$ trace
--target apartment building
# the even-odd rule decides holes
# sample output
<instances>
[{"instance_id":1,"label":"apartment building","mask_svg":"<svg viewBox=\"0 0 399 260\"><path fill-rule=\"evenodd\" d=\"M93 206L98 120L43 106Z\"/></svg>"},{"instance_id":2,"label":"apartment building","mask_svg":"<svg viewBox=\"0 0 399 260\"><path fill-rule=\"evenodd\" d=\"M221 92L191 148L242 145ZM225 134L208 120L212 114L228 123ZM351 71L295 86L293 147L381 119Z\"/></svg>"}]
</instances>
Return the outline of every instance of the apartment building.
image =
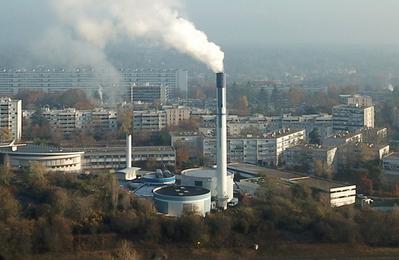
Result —
<instances>
[{"instance_id":1,"label":"apartment building","mask_svg":"<svg viewBox=\"0 0 399 260\"><path fill-rule=\"evenodd\" d=\"M22 135L22 100L14 100L10 98L6 97L0 97L0 129L7 131L11 138L12 139L17 141L21 139ZM6 142L12 140L0 140Z\"/></svg>"},{"instance_id":2,"label":"apartment building","mask_svg":"<svg viewBox=\"0 0 399 260\"><path fill-rule=\"evenodd\" d=\"M159 131L167 127L166 120L166 112L161 110L154 111L152 110L147 110L145 111L134 111L133 114L133 130L136 131L144 130L145 131Z\"/></svg>"},{"instance_id":3,"label":"apartment building","mask_svg":"<svg viewBox=\"0 0 399 260\"><path fill-rule=\"evenodd\" d=\"M258 136L249 135L238 137L229 137L227 146L228 154L228 162L241 162L266 165L271 166L278 166L282 161L282 155L285 150L302 143L306 140L305 130L281 129L281 130L272 132L268 134L256 135ZM203 142L203 156L210 162L215 162L216 148L216 142L214 136L205 136Z\"/></svg>"},{"instance_id":4,"label":"apartment building","mask_svg":"<svg viewBox=\"0 0 399 260\"><path fill-rule=\"evenodd\" d=\"M353 104L349 105L342 105L334 106L332 110L333 122L333 131L356 131L360 129L365 127L372 128L374 127L374 106L360 106L357 104Z\"/></svg>"}]
</instances>

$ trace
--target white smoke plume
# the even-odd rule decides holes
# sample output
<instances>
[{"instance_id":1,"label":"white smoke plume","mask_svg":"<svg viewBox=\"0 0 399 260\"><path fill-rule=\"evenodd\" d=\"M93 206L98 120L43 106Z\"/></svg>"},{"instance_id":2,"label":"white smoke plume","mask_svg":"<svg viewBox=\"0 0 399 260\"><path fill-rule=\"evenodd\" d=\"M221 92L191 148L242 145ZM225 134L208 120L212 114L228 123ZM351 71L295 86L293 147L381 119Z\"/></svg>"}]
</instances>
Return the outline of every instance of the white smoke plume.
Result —
<instances>
[{"instance_id":1,"label":"white smoke plume","mask_svg":"<svg viewBox=\"0 0 399 260\"><path fill-rule=\"evenodd\" d=\"M194 24L179 15L180 6L178 1L170 0L61 0L51 0L58 14L65 26L70 27L79 38L96 48L101 49L105 48L110 42L115 41L120 37L123 38L127 37L133 39L138 38L161 44L187 54L209 66L215 72L221 72L224 70L223 66L224 54L219 46L214 43L209 41L206 34L196 28Z\"/></svg>"}]
</instances>

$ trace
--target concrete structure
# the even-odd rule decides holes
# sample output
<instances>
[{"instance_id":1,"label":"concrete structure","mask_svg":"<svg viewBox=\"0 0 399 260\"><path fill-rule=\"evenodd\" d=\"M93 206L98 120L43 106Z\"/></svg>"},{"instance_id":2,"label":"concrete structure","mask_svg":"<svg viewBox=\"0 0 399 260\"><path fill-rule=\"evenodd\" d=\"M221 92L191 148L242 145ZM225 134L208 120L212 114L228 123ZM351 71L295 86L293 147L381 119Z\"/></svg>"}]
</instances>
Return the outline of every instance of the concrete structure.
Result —
<instances>
[{"instance_id":1,"label":"concrete structure","mask_svg":"<svg viewBox=\"0 0 399 260\"><path fill-rule=\"evenodd\" d=\"M351 133L347 131L343 132L340 132L334 135L324 139L322 142L324 146L336 146L349 143L355 143L362 142L363 139L361 138L363 137L362 133Z\"/></svg>"},{"instance_id":2,"label":"concrete structure","mask_svg":"<svg viewBox=\"0 0 399 260\"><path fill-rule=\"evenodd\" d=\"M22 69L6 69L0 70L0 95L14 95L23 90L39 89L48 92L60 92L75 88L84 90L90 95L97 93L100 84L105 92L109 89L115 90L120 89L120 94L129 99L131 95L126 95L129 91L132 84L139 86L151 85L152 86L167 86L170 88L172 95L176 95L180 93L183 97L187 95L188 79L188 74L186 70L172 69L145 69L140 70L136 69L121 69L116 72L110 69L95 70L91 68L77 68L73 70L40 68L30 70Z\"/></svg>"},{"instance_id":3,"label":"concrete structure","mask_svg":"<svg viewBox=\"0 0 399 260\"><path fill-rule=\"evenodd\" d=\"M83 169L122 169L126 168L126 148L122 146L116 146L114 147L91 147L73 148L72 150L80 150L85 152L83 162ZM155 163L161 165L168 165L175 166L176 162L176 152L173 147L167 146L153 146L137 147L137 146L132 148L132 164L145 162L151 160ZM70 148L64 148L64 150L71 150Z\"/></svg>"},{"instance_id":4,"label":"concrete structure","mask_svg":"<svg viewBox=\"0 0 399 260\"><path fill-rule=\"evenodd\" d=\"M387 128L383 128L379 127L381 128L364 128L360 130L360 133L362 133L362 141L366 143L382 144L387 143L388 132Z\"/></svg>"},{"instance_id":5,"label":"concrete structure","mask_svg":"<svg viewBox=\"0 0 399 260\"><path fill-rule=\"evenodd\" d=\"M383 164L382 162L383 168L383 170L385 174L394 175L399 175L399 153L391 153L383 158Z\"/></svg>"},{"instance_id":6,"label":"concrete structure","mask_svg":"<svg viewBox=\"0 0 399 260\"><path fill-rule=\"evenodd\" d=\"M204 216L211 211L211 192L205 188L189 186L165 186L163 187L156 188L153 190L154 196L154 203L156 208L158 212L171 216L180 216L186 213L195 213Z\"/></svg>"},{"instance_id":7,"label":"concrete structure","mask_svg":"<svg viewBox=\"0 0 399 260\"><path fill-rule=\"evenodd\" d=\"M151 85L145 86L141 86L134 84L130 87L129 96L130 94L130 102L132 103L142 101L140 102L145 102L152 103L159 102L160 104L164 104L168 102L169 100L169 88L168 86L158 85L153 86Z\"/></svg>"},{"instance_id":8,"label":"concrete structure","mask_svg":"<svg viewBox=\"0 0 399 260\"><path fill-rule=\"evenodd\" d=\"M215 169L207 168L198 168L196 169L190 169L182 171L182 173L180 177L180 181L182 185L187 186L191 186L202 187L207 189L211 191L212 201L216 201L218 193L217 185L218 185L217 177L217 173ZM233 198L234 174L227 171L226 186L226 190L227 202L230 202Z\"/></svg>"},{"instance_id":9,"label":"concrete structure","mask_svg":"<svg viewBox=\"0 0 399 260\"><path fill-rule=\"evenodd\" d=\"M283 156L284 166L286 169L295 170L308 173L319 175L327 175L334 171L334 165L336 162L336 157L337 147L324 147L320 145L315 145L303 144L289 148L285 151Z\"/></svg>"},{"instance_id":10,"label":"concrete structure","mask_svg":"<svg viewBox=\"0 0 399 260\"><path fill-rule=\"evenodd\" d=\"M308 176L303 176L292 172L270 169L248 164L230 164L228 169L235 174L239 174L244 177L251 178L257 178L261 175L264 175L274 183L280 187L275 187L273 188L282 189L287 189L293 185L299 185L306 186L312 189L313 193L316 193L320 195L320 203L325 203L333 207L338 207L346 205L354 205L356 198L356 185L340 183L325 179ZM260 186L258 181L254 181L250 179L252 185L248 185L244 180L244 189L252 191L255 196L256 189ZM238 184L240 190L241 188L240 181Z\"/></svg>"},{"instance_id":11,"label":"concrete structure","mask_svg":"<svg viewBox=\"0 0 399 260\"><path fill-rule=\"evenodd\" d=\"M346 97L347 105L355 105L362 106L366 107L373 106L373 104L372 97L368 96L360 95L350 95Z\"/></svg>"},{"instance_id":12,"label":"concrete structure","mask_svg":"<svg viewBox=\"0 0 399 260\"><path fill-rule=\"evenodd\" d=\"M190 119L190 109L186 107L182 106L171 106L167 107L163 107L164 112L165 110L166 116L166 123L167 127L170 127L177 126L182 122Z\"/></svg>"},{"instance_id":13,"label":"concrete structure","mask_svg":"<svg viewBox=\"0 0 399 260\"><path fill-rule=\"evenodd\" d=\"M361 129L365 127L374 128L374 106L360 106L356 104L354 105L340 105L333 107L332 113L333 115L333 130L338 131L355 131Z\"/></svg>"},{"instance_id":14,"label":"concrete structure","mask_svg":"<svg viewBox=\"0 0 399 260\"><path fill-rule=\"evenodd\" d=\"M37 162L43 165L47 171L60 172L78 172L82 170L82 157L85 152L71 151L66 151L60 148L48 146L27 144L22 145L14 145L1 147L0 150L1 161L9 163L12 169L16 170L20 170L29 166L33 162Z\"/></svg>"},{"instance_id":15,"label":"concrete structure","mask_svg":"<svg viewBox=\"0 0 399 260\"><path fill-rule=\"evenodd\" d=\"M136 131L144 130L145 131L159 131L165 128L166 128L166 112L164 111L154 111L148 110L146 111L134 111L133 114L133 130Z\"/></svg>"},{"instance_id":16,"label":"concrete structure","mask_svg":"<svg viewBox=\"0 0 399 260\"><path fill-rule=\"evenodd\" d=\"M51 128L57 130L61 132L65 135L69 135L74 131L87 128L109 130L115 130L117 127L117 111L99 108L91 110L78 110L74 108L61 109L53 110L48 108L44 108L41 112L42 116L48 121Z\"/></svg>"},{"instance_id":17,"label":"concrete structure","mask_svg":"<svg viewBox=\"0 0 399 260\"><path fill-rule=\"evenodd\" d=\"M10 136L11 139L17 141L21 139L22 135L22 100L14 100L10 98L6 97L0 97L0 130L6 131ZM6 142L12 140L0 140Z\"/></svg>"},{"instance_id":18,"label":"concrete structure","mask_svg":"<svg viewBox=\"0 0 399 260\"><path fill-rule=\"evenodd\" d=\"M176 178L174 174L167 170L162 171L161 169L158 169L154 172L147 173L142 176L141 177L141 182L145 184L152 185L166 185L175 184L176 180Z\"/></svg>"},{"instance_id":19,"label":"concrete structure","mask_svg":"<svg viewBox=\"0 0 399 260\"><path fill-rule=\"evenodd\" d=\"M222 71L216 74L216 89L217 87L216 96L217 101L216 116L216 162L217 166L216 170L217 174L217 207L219 208L226 209L228 200L227 189L227 131L226 112L227 114L226 105L227 105L226 98L226 82L225 75Z\"/></svg>"},{"instance_id":20,"label":"concrete structure","mask_svg":"<svg viewBox=\"0 0 399 260\"><path fill-rule=\"evenodd\" d=\"M229 137L227 144L228 162L244 162L256 164L261 164L271 166L277 166L281 161L283 152L287 149L302 143L305 141L305 130L281 129L281 130L266 134L254 136L250 135L238 137ZM203 151L204 157L212 163L216 160L213 159L216 152L215 139L211 137L213 133L210 133L210 136L204 137L203 146Z\"/></svg>"}]
</instances>

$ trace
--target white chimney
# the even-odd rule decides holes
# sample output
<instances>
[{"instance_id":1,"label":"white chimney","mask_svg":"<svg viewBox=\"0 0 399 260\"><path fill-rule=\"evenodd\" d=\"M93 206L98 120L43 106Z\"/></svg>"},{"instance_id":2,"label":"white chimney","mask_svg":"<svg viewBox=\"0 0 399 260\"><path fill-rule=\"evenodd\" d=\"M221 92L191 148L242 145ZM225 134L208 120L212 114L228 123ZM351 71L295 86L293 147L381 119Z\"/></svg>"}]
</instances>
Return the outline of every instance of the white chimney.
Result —
<instances>
[{"instance_id":1,"label":"white chimney","mask_svg":"<svg viewBox=\"0 0 399 260\"><path fill-rule=\"evenodd\" d=\"M216 122L216 132L217 166L217 207L223 209L227 208L227 168L227 138L226 115L226 87L225 74L221 72L216 74L217 99Z\"/></svg>"},{"instance_id":2,"label":"white chimney","mask_svg":"<svg viewBox=\"0 0 399 260\"><path fill-rule=\"evenodd\" d=\"M126 168L131 168L132 166L132 136L129 134L126 139Z\"/></svg>"}]
</instances>

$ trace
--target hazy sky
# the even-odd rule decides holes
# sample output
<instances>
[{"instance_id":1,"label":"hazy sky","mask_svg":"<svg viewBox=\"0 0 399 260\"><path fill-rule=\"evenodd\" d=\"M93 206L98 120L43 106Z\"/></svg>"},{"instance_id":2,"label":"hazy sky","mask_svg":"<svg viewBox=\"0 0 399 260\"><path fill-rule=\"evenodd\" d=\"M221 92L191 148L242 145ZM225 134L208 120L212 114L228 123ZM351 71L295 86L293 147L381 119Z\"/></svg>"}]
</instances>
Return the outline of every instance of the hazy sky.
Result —
<instances>
[{"instance_id":1,"label":"hazy sky","mask_svg":"<svg viewBox=\"0 0 399 260\"><path fill-rule=\"evenodd\" d=\"M206 32L211 40L223 45L269 45L324 44L387 45L399 45L399 0L393 0L181 0L186 8L186 15L197 24L198 28ZM32 41L52 23L54 16L44 0L2 0L0 11L0 46L18 43L23 45ZM66 0L51 0L55 1L68 1Z\"/></svg>"}]
</instances>

